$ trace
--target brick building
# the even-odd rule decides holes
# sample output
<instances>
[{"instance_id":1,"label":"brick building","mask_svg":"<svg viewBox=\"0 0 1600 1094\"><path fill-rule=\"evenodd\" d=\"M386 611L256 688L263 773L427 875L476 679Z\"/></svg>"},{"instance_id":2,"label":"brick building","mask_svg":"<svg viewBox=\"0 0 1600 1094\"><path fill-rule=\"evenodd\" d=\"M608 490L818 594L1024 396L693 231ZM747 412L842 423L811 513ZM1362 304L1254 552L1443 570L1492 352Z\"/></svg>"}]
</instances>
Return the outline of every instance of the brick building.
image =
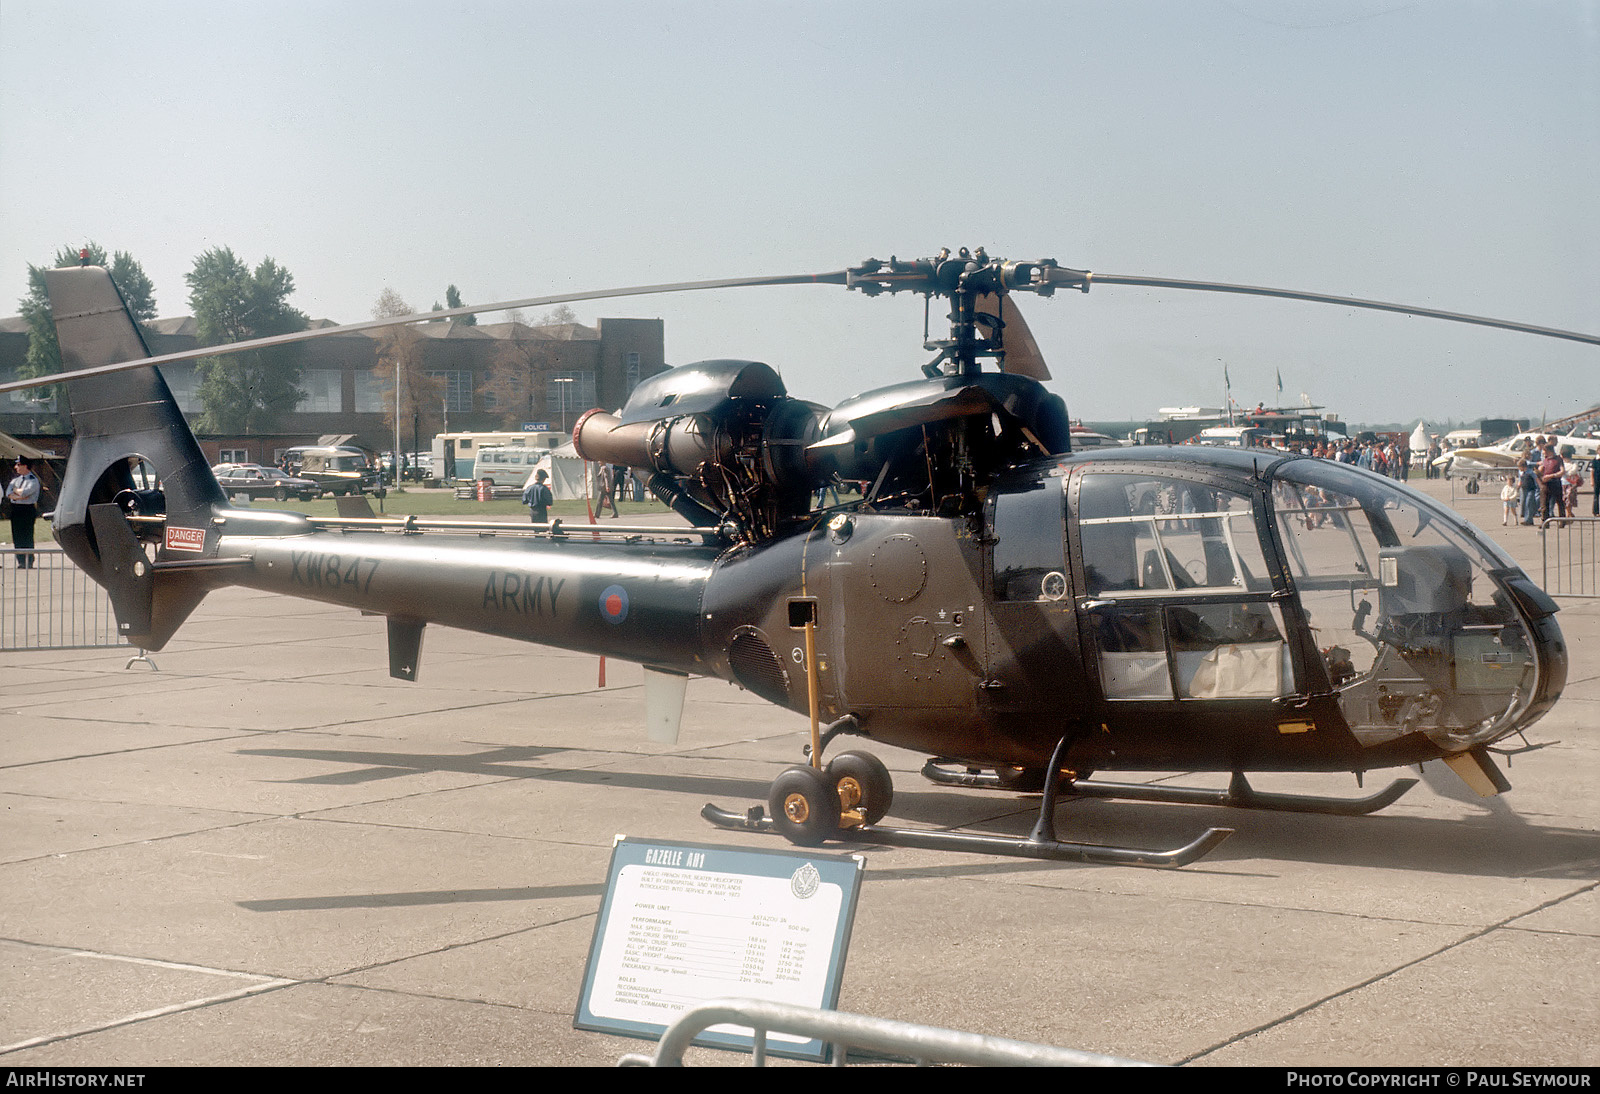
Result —
<instances>
[{"instance_id":1,"label":"brick building","mask_svg":"<svg viewBox=\"0 0 1600 1094\"><path fill-rule=\"evenodd\" d=\"M664 323L658 319L604 318L591 327L578 324L535 326L512 322L472 326L457 322L420 323L413 328L420 336L424 370L439 382L441 406L452 432L518 430L526 424L545 423L548 429L569 429L581 412L593 406L620 407L639 380L664 370ZM283 419L276 433L245 436L200 435L201 445L211 459L271 463L284 448L330 435L348 436L373 452L393 449L393 426L385 424L385 409L394 389L377 377L379 332L331 335L299 346L303 401ZM58 417L53 400L34 391L0 394L0 431L22 438L48 440L50 422ZM196 324L192 317L151 320L146 333L153 355L178 352L196 347ZM21 318L0 319L0 381L15 379L26 358L29 328ZM195 363L167 366L162 372L192 426L203 412ZM419 447L425 449L442 424L442 414L430 422L402 422L401 447L410 450L415 428ZM335 325L325 319L312 325Z\"/></svg>"}]
</instances>

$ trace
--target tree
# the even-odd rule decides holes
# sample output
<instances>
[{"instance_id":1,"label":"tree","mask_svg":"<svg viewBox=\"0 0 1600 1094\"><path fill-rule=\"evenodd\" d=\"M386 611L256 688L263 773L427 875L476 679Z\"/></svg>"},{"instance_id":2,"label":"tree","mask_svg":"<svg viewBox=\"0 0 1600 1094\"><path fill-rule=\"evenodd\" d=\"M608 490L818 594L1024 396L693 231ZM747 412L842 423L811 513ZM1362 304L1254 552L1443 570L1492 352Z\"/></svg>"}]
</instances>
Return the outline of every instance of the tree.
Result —
<instances>
[{"instance_id":1,"label":"tree","mask_svg":"<svg viewBox=\"0 0 1600 1094\"><path fill-rule=\"evenodd\" d=\"M423 338L413 325L385 328L376 335L378 360L372 375L385 387L384 419L389 435L396 434L396 384L399 388L398 425L401 441L413 431L424 437L431 437L442 429L442 401L445 385L443 378L428 375L424 367ZM412 314L412 308L392 289L385 289L374 304L372 315L376 320Z\"/></svg>"},{"instance_id":2,"label":"tree","mask_svg":"<svg viewBox=\"0 0 1600 1094\"><path fill-rule=\"evenodd\" d=\"M452 284L447 287L446 294L446 310L452 310L464 306L462 298L457 286ZM453 320L468 326L477 326L477 315L467 315Z\"/></svg>"},{"instance_id":3,"label":"tree","mask_svg":"<svg viewBox=\"0 0 1600 1094\"><path fill-rule=\"evenodd\" d=\"M212 248L198 257L186 280L190 288L189 299L202 345L224 344L294 332L306 328L308 317L287 302L294 289L293 276L268 257L251 270L227 248ZM269 431L305 397L299 388L301 348L292 346L200 360L197 367L201 379L199 391L206 409L198 425L204 431L235 434Z\"/></svg>"},{"instance_id":4,"label":"tree","mask_svg":"<svg viewBox=\"0 0 1600 1094\"><path fill-rule=\"evenodd\" d=\"M522 423L537 417L539 379L549 370L551 358L549 343L532 336L519 336L522 332L513 326L511 336L497 346L483 386L486 408L506 428L516 428Z\"/></svg>"},{"instance_id":5,"label":"tree","mask_svg":"<svg viewBox=\"0 0 1600 1094\"><path fill-rule=\"evenodd\" d=\"M81 264L106 266L136 321L141 324L156 317L153 284L139 263L126 252L116 251L108 264L105 249L91 240L81 247L69 246L60 247L51 266L28 266L29 293L19 302L21 316L29 323L29 344L24 364L18 368L19 378L43 377L63 371L56 331L51 315L44 275L47 269ZM42 423L47 431L63 428L66 418L64 389L46 389L56 394L60 413ZM40 391L41 401L48 392Z\"/></svg>"},{"instance_id":6,"label":"tree","mask_svg":"<svg viewBox=\"0 0 1600 1094\"><path fill-rule=\"evenodd\" d=\"M561 305L543 314L532 330L525 329L519 313L515 312L510 336L497 348L483 389L492 402L491 412L508 428L515 428L521 423L543 417L553 419L558 409L545 403L549 375L563 370L563 346L567 336L553 328L577 323L577 317L570 307Z\"/></svg>"},{"instance_id":7,"label":"tree","mask_svg":"<svg viewBox=\"0 0 1600 1094\"><path fill-rule=\"evenodd\" d=\"M537 325L543 327L575 324L579 321L577 315L568 304L559 304L546 311L539 320Z\"/></svg>"}]
</instances>

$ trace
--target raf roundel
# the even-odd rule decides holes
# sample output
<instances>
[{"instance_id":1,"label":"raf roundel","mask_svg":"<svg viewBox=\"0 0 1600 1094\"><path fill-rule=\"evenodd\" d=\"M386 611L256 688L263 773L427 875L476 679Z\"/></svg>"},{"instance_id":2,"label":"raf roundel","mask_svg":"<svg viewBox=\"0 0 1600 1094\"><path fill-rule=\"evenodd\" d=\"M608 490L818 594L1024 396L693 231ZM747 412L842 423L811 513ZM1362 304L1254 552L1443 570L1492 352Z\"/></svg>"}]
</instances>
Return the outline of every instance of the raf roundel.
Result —
<instances>
[{"instance_id":1,"label":"raf roundel","mask_svg":"<svg viewBox=\"0 0 1600 1094\"><path fill-rule=\"evenodd\" d=\"M621 585L610 585L601 592L598 603L601 615L610 624L620 624L628 617L629 603L627 591Z\"/></svg>"}]
</instances>

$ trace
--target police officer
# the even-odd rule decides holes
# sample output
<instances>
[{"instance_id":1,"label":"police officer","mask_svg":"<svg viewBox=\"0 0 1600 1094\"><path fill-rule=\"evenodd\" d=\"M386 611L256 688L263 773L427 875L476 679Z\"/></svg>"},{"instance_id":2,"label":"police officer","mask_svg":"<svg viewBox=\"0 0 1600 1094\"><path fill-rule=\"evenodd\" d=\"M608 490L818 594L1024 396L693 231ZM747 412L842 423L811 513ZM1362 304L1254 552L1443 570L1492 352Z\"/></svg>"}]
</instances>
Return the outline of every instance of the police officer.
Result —
<instances>
[{"instance_id":1,"label":"police officer","mask_svg":"<svg viewBox=\"0 0 1600 1094\"><path fill-rule=\"evenodd\" d=\"M37 517L37 506L41 489L41 482L33 472L32 462L28 457L18 456L15 462L16 474L7 487L6 498L9 503L13 547L17 550L16 565L18 569L34 569L35 557L31 552L34 546L34 524Z\"/></svg>"},{"instance_id":2,"label":"police officer","mask_svg":"<svg viewBox=\"0 0 1600 1094\"><path fill-rule=\"evenodd\" d=\"M546 482L549 474L543 469L539 469L535 475L535 479L525 489L522 496L523 503L530 507L532 522L538 524L548 523L549 517L549 508L553 501L553 494Z\"/></svg>"}]
</instances>

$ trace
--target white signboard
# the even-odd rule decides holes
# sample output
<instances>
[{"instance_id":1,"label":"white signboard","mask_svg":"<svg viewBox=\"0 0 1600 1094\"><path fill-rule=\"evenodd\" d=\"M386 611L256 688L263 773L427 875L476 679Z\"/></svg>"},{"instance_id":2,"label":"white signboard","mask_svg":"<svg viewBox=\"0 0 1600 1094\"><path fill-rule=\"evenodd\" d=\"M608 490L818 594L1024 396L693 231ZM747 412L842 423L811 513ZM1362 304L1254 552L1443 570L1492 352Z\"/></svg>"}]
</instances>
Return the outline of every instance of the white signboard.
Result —
<instances>
[{"instance_id":1,"label":"white signboard","mask_svg":"<svg viewBox=\"0 0 1600 1094\"><path fill-rule=\"evenodd\" d=\"M860 858L623 840L614 849L608 887L596 928L575 1025L579 1028L657 1038L680 1012L700 1002L723 996L742 996L823 1008L835 1006L862 867ZM821 1060L825 1046L814 1040L773 1033L767 1041L769 1051ZM748 1048L751 1033L731 1027L712 1027L700 1043Z\"/></svg>"}]
</instances>

